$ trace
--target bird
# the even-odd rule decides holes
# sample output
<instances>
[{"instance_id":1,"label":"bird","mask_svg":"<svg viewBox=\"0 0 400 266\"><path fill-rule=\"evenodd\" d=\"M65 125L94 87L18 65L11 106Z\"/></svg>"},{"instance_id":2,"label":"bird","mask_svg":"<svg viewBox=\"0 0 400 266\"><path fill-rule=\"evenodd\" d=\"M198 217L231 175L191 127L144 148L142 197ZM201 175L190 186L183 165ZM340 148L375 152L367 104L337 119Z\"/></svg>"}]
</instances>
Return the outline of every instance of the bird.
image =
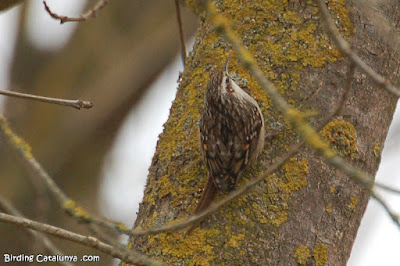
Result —
<instances>
[{"instance_id":1,"label":"bird","mask_svg":"<svg viewBox=\"0 0 400 266\"><path fill-rule=\"evenodd\" d=\"M195 209L193 214L198 214L205 210L213 201L218 190L228 194L235 189L241 173L261 152L263 148L265 135L264 120L261 110L256 100L239 87L234 81L228 72L228 65L231 55L229 55L222 69L211 77L205 91L205 98L204 110L202 114L199 127L200 131L200 146L202 153L203 160L208 168L208 180Z\"/></svg>"}]
</instances>

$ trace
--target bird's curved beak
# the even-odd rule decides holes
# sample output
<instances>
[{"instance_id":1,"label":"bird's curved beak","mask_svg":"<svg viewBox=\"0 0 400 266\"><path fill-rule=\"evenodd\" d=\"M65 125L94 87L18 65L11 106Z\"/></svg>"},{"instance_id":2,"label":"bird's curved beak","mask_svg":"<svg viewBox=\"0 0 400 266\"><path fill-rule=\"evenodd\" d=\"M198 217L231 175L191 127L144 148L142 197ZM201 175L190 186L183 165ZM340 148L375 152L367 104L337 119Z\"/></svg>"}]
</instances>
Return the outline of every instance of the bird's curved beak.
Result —
<instances>
[{"instance_id":1,"label":"bird's curved beak","mask_svg":"<svg viewBox=\"0 0 400 266\"><path fill-rule=\"evenodd\" d=\"M228 64L231 57L231 54L229 54L224 65L223 70L224 72L228 72Z\"/></svg>"}]
</instances>

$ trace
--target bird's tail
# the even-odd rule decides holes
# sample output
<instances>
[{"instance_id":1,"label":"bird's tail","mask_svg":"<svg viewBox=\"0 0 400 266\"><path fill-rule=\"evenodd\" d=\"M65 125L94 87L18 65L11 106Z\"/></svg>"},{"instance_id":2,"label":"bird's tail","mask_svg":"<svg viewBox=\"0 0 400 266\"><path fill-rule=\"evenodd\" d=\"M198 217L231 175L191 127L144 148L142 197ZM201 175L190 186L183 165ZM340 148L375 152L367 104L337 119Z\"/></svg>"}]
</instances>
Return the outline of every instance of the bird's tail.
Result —
<instances>
[{"instance_id":1,"label":"bird's tail","mask_svg":"<svg viewBox=\"0 0 400 266\"><path fill-rule=\"evenodd\" d=\"M197 205L193 214L194 215L196 215L200 213L204 210L211 204L214 199L216 195L217 189L213 181L211 176L209 176L208 181L204 189L201 197ZM195 228L200 224L201 224L204 219L204 218L200 220L189 226L186 232L188 234L190 234L194 228Z\"/></svg>"},{"instance_id":2,"label":"bird's tail","mask_svg":"<svg viewBox=\"0 0 400 266\"><path fill-rule=\"evenodd\" d=\"M217 189L213 181L211 175L208 179L208 181L205 188L204 189L201 197L198 203L194 212L194 214L197 214L201 212L207 208L212 202L214 199L216 195Z\"/></svg>"}]
</instances>

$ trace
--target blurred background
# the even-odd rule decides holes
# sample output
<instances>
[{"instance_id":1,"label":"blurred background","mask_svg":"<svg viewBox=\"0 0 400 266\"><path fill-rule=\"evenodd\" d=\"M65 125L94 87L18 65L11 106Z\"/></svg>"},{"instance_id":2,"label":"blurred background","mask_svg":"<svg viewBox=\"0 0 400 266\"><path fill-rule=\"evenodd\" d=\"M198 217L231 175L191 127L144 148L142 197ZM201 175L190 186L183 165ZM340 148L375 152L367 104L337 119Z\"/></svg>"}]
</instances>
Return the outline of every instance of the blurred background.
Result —
<instances>
[{"instance_id":1,"label":"blurred background","mask_svg":"<svg viewBox=\"0 0 400 266\"><path fill-rule=\"evenodd\" d=\"M93 212L132 225L142 197L148 169L163 123L167 120L170 106L176 92L178 78L183 66L179 53L179 36L174 1L147 0L143 1L113 1L97 14L97 18L85 22L60 24L45 12L41 1L30 1L0 14L0 89L8 89L53 97L89 100L95 103L95 107L89 110L82 110L15 99L0 96L0 110L8 119L13 129L33 147L34 154L55 180L69 196ZM10 201L28 217L84 233L88 233L67 217L46 198L46 194L24 168L21 162L0 141L0 193ZM398 262L397 253L400 246L400 232L383 210L372 200L363 219L348 265L394 265ZM399 159L399 150L400 110L396 112L383 153L377 181L400 188L399 170L396 164ZM16 227L0 224L0 255L6 252L16 254L40 251L40 246L33 245L30 236ZM49 0L48 4L54 12L64 15L76 16L86 8L86 0ZM191 49L198 21L190 11L183 7L182 12L187 49ZM57 241L66 254L96 254L93 250ZM400 213L400 198L384 193L384 197L396 211ZM111 259L101 254L102 264L106 265Z\"/></svg>"}]
</instances>

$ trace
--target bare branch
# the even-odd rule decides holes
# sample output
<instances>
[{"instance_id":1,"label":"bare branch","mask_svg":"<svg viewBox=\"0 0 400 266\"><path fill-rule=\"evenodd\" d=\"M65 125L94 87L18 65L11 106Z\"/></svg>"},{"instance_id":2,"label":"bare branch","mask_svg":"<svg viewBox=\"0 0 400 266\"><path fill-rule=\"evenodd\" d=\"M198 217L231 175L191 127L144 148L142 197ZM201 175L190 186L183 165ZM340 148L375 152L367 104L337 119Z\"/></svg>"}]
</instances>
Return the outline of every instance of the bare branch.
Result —
<instances>
[{"instance_id":1,"label":"bare branch","mask_svg":"<svg viewBox=\"0 0 400 266\"><path fill-rule=\"evenodd\" d=\"M93 108L94 104L88 101L80 100L69 100L57 98L53 98L22 93L17 92L0 90L0 94L7 96L26 99L55 104L73 107L77 109L79 109L83 108L88 109Z\"/></svg>"},{"instance_id":2,"label":"bare branch","mask_svg":"<svg viewBox=\"0 0 400 266\"><path fill-rule=\"evenodd\" d=\"M125 246L116 240L111 238L110 236L106 235L104 231L100 230L94 225L92 225L88 228L90 232L91 232L93 236L97 238L103 242L113 246L114 247L121 249L123 249ZM114 230L113 232L115 232Z\"/></svg>"},{"instance_id":3,"label":"bare branch","mask_svg":"<svg viewBox=\"0 0 400 266\"><path fill-rule=\"evenodd\" d=\"M91 236L86 236L75 233L61 228L38 222L28 219L2 213L0 213L0 221L6 223L11 224L30 229L54 236L55 237L78 243L85 246L91 247L95 249L103 252L115 258L118 258L125 262L130 263L137 265L162 265L162 264L143 255L135 251L126 249L122 250L118 249L99 240Z\"/></svg>"},{"instance_id":4,"label":"bare branch","mask_svg":"<svg viewBox=\"0 0 400 266\"><path fill-rule=\"evenodd\" d=\"M399 226L400 220L400 219L399 215L395 214L390 208L384 200L378 195L377 196L376 192L373 190L370 191L371 197L372 197L376 199L379 204L383 207L386 212L391 218L392 220L399 228L400 230L400 224Z\"/></svg>"},{"instance_id":5,"label":"bare branch","mask_svg":"<svg viewBox=\"0 0 400 266\"><path fill-rule=\"evenodd\" d=\"M63 254L48 237L44 235L33 230L27 230L33 237L42 242L50 253L54 255L63 255ZM0 208L4 210L4 211L17 217L25 218L24 217L22 213L21 213L10 203L1 195L0 196ZM72 266L73 264L66 262L59 262L63 265L68 266Z\"/></svg>"},{"instance_id":6,"label":"bare branch","mask_svg":"<svg viewBox=\"0 0 400 266\"><path fill-rule=\"evenodd\" d=\"M82 207L78 205L63 192L57 185L50 176L40 164L33 156L29 145L12 131L4 117L0 115L0 134L18 155L33 173L35 173L43 182L57 202L66 212L68 214L73 217L79 222L89 223L94 223L104 227L112 229L120 233L124 233L129 234L130 230L126 226L121 223L117 223L104 219L99 218L86 212Z\"/></svg>"},{"instance_id":7,"label":"bare branch","mask_svg":"<svg viewBox=\"0 0 400 266\"><path fill-rule=\"evenodd\" d=\"M345 106L346 102L348 101L353 83L355 71L355 67L356 67L354 63L350 61L349 68L348 76L346 81L345 88L345 93L342 95L341 104L340 104L335 112L334 116L339 115L341 115Z\"/></svg>"},{"instance_id":8,"label":"bare branch","mask_svg":"<svg viewBox=\"0 0 400 266\"><path fill-rule=\"evenodd\" d=\"M400 89L394 86L386 79L380 75L376 72L370 67L353 51L348 43L340 34L336 26L331 18L330 14L326 6L325 1L321 0L315 0L318 6L327 28L339 50L344 54L355 64L367 75L379 86L385 89L389 92L398 97L400 97Z\"/></svg>"},{"instance_id":9,"label":"bare branch","mask_svg":"<svg viewBox=\"0 0 400 266\"><path fill-rule=\"evenodd\" d=\"M71 17L57 14L51 11L49 7L46 2L47 1L43 1L44 7L51 17L60 21L60 25L66 22L76 22L85 21L91 18L92 18L96 17L96 13L101 9L107 4L108 4L109 0L99 0L95 6L84 13L79 15L78 17Z\"/></svg>"},{"instance_id":10,"label":"bare branch","mask_svg":"<svg viewBox=\"0 0 400 266\"><path fill-rule=\"evenodd\" d=\"M387 191L392 193L396 195L400 195L400 189L397 189L390 186L383 184L378 183L380 182L375 182L374 186L378 188L380 188Z\"/></svg>"},{"instance_id":11,"label":"bare branch","mask_svg":"<svg viewBox=\"0 0 400 266\"><path fill-rule=\"evenodd\" d=\"M177 20L179 29L179 33L181 48L181 55L183 63L184 67L186 63L186 50L184 38L183 31L183 26L181 16L181 14L179 0L175 0L175 4L176 10Z\"/></svg>"}]
</instances>

